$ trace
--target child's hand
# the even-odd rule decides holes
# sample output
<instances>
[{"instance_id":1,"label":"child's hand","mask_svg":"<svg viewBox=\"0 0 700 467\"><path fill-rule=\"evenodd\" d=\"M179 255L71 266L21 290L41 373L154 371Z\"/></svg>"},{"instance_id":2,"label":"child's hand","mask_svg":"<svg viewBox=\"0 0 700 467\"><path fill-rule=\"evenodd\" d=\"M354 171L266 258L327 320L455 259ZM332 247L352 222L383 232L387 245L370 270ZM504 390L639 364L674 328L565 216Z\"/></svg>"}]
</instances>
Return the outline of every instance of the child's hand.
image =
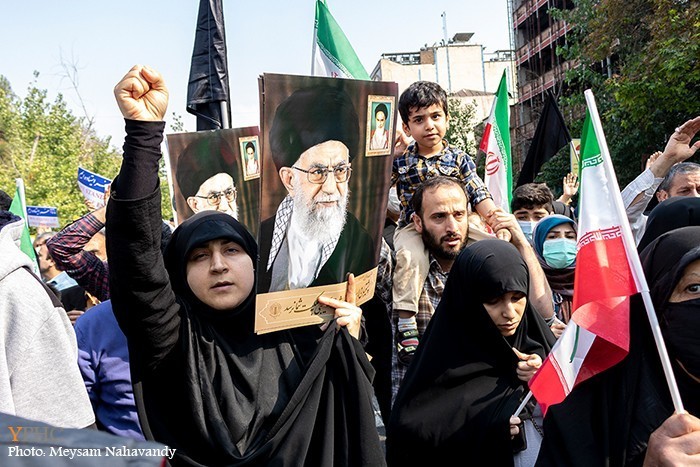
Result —
<instances>
[{"instance_id":1,"label":"child's hand","mask_svg":"<svg viewBox=\"0 0 700 467\"><path fill-rule=\"evenodd\" d=\"M510 241L512 237L511 234L509 230L505 228L504 228L495 232L495 233L497 237L498 238L507 242L511 242Z\"/></svg>"},{"instance_id":2,"label":"child's hand","mask_svg":"<svg viewBox=\"0 0 700 467\"><path fill-rule=\"evenodd\" d=\"M408 146L412 141L410 137L408 137L400 128L396 132L396 138L394 144L394 157L402 156L406 150Z\"/></svg>"}]
</instances>

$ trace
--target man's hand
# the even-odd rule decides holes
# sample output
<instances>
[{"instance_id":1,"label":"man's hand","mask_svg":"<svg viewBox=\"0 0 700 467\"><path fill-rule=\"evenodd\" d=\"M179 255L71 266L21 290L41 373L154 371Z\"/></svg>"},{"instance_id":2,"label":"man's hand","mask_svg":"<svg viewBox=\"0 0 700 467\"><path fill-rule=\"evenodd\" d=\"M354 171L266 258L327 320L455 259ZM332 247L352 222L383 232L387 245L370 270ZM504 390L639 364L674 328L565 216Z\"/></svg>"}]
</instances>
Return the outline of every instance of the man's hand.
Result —
<instances>
[{"instance_id":1,"label":"man's hand","mask_svg":"<svg viewBox=\"0 0 700 467\"><path fill-rule=\"evenodd\" d=\"M86 198L84 201L84 203L90 212L92 212L98 209L98 206L92 201Z\"/></svg>"},{"instance_id":2,"label":"man's hand","mask_svg":"<svg viewBox=\"0 0 700 467\"><path fill-rule=\"evenodd\" d=\"M513 347L512 349L520 361L517 364L516 374L521 381L528 382L541 366L542 364L542 360L540 356L536 354L524 354Z\"/></svg>"},{"instance_id":3,"label":"man's hand","mask_svg":"<svg viewBox=\"0 0 700 467\"><path fill-rule=\"evenodd\" d=\"M691 141L700 130L700 116L690 120L679 126L671 136L663 152L650 167L650 169L656 178L663 178L674 164L685 161L693 155L700 147L700 140L691 145Z\"/></svg>"},{"instance_id":4,"label":"man's hand","mask_svg":"<svg viewBox=\"0 0 700 467\"><path fill-rule=\"evenodd\" d=\"M650 437L644 462L644 466L655 466L700 465L700 419L686 413L672 415L656 430L652 433Z\"/></svg>"},{"instance_id":5,"label":"man's hand","mask_svg":"<svg viewBox=\"0 0 700 467\"><path fill-rule=\"evenodd\" d=\"M168 101L168 90L160 74L156 71L141 65L135 65L114 88L115 98L124 118L133 120L148 121L162 121L166 113Z\"/></svg>"},{"instance_id":6,"label":"man's hand","mask_svg":"<svg viewBox=\"0 0 700 467\"><path fill-rule=\"evenodd\" d=\"M662 155L662 151L657 151L650 155L645 164L645 169L650 169L653 165L656 160Z\"/></svg>"},{"instance_id":7,"label":"man's hand","mask_svg":"<svg viewBox=\"0 0 700 467\"><path fill-rule=\"evenodd\" d=\"M77 319L85 313L85 311L79 310L72 310L67 312L66 312L69 318L72 325L74 326Z\"/></svg>"},{"instance_id":8,"label":"man's hand","mask_svg":"<svg viewBox=\"0 0 700 467\"><path fill-rule=\"evenodd\" d=\"M336 323L338 327L345 326L350 334L354 337L359 340L362 312L361 308L356 306L356 300L355 279L353 274L349 274L347 284L345 301L335 299L321 295L318 299L319 303L335 308L335 313Z\"/></svg>"}]
</instances>

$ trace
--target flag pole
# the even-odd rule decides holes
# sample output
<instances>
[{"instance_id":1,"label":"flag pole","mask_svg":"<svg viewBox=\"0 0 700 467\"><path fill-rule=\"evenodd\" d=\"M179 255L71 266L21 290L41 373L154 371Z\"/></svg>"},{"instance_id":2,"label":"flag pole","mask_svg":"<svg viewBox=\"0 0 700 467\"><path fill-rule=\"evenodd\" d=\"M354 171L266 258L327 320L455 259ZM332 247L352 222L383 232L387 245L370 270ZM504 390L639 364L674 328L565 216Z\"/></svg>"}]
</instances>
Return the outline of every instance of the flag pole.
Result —
<instances>
[{"instance_id":1,"label":"flag pole","mask_svg":"<svg viewBox=\"0 0 700 467\"><path fill-rule=\"evenodd\" d=\"M512 416L513 417L517 417L524 408L525 406L529 401L533 394L530 390L521 403Z\"/></svg>"},{"instance_id":2,"label":"flag pole","mask_svg":"<svg viewBox=\"0 0 700 467\"><path fill-rule=\"evenodd\" d=\"M623 244L626 251L630 267L638 289L642 297L660 358L664 373L669 388L676 413L681 413L685 412L666 347L653 304L649 293L649 289L634 242L626 213L620 196L612 196L613 203L620 219ZM584 93L601 154L606 174L614 190L620 192L603 130L592 91L588 89Z\"/></svg>"},{"instance_id":3,"label":"flag pole","mask_svg":"<svg viewBox=\"0 0 700 467\"><path fill-rule=\"evenodd\" d=\"M228 109L227 102L225 101L221 101L220 104L221 109L222 129L226 129L231 128L230 123L228 117Z\"/></svg>"},{"instance_id":4,"label":"flag pole","mask_svg":"<svg viewBox=\"0 0 700 467\"><path fill-rule=\"evenodd\" d=\"M313 32L312 45L311 69L311 76L315 76L315 59L317 43L318 17L318 6L317 4L318 0L314 1L315 9L315 16Z\"/></svg>"}]
</instances>

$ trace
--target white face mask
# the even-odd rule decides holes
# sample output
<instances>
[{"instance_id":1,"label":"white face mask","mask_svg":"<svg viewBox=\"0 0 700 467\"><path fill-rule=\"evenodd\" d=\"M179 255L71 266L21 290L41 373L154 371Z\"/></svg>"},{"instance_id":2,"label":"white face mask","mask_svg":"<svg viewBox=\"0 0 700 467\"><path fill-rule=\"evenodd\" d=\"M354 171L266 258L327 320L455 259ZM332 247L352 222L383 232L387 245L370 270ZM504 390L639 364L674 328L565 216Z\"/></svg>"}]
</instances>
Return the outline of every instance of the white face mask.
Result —
<instances>
[{"instance_id":1,"label":"white face mask","mask_svg":"<svg viewBox=\"0 0 700 467\"><path fill-rule=\"evenodd\" d=\"M538 223L535 221L521 221L519 220L517 221L521 228L524 234L529 241L532 242L532 236L535 226Z\"/></svg>"}]
</instances>

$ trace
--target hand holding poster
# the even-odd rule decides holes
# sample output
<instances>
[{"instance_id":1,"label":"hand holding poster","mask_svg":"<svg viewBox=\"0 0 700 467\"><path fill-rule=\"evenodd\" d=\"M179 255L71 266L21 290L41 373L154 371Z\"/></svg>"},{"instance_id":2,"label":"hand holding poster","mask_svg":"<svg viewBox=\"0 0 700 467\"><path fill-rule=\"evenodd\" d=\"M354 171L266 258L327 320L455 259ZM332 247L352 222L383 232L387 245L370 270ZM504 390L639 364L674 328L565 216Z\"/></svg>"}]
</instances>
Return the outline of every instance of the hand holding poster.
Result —
<instances>
[{"instance_id":1,"label":"hand holding poster","mask_svg":"<svg viewBox=\"0 0 700 467\"><path fill-rule=\"evenodd\" d=\"M85 198L86 202L90 204L96 209L105 205L104 199L104 195L112 180L108 179L81 167L78 167L78 185L80 190Z\"/></svg>"}]
</instances>

